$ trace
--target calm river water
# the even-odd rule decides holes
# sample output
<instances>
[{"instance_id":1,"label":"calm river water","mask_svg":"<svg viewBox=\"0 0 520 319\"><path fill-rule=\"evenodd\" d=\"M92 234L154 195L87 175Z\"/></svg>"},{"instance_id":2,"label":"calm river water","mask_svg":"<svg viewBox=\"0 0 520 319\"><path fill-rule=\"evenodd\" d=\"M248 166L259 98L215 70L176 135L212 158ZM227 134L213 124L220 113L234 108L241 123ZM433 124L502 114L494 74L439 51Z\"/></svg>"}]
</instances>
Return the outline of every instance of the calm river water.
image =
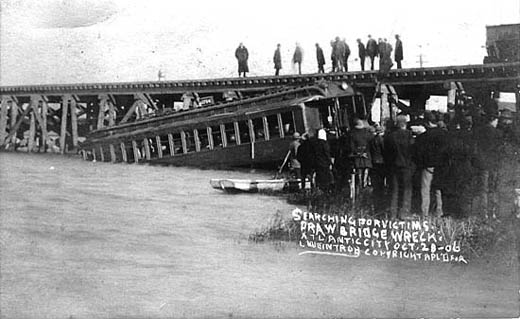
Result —
<instances>
[{"instance_id":1,"label":"calm river water","mask_svg":"<svg viewBox=\"0 0 520 319\"><path fill-rule=\"evenodd\" d=\"M247 240L249 234L265 225L269 217L279 210L288 215L293 208L281 197L248 194L228 195L212 189L209 184L209 178L247 178L272 176L239 172L86 162L79 159L54 155L0 153L0 220L1 250L0 309L2 318L106 318L143 317L324 317L513 316L518 309L518 276L515 270L436 263L314 255L299 256L296 244L252 243Z\"/></svg>"}]
</instances>

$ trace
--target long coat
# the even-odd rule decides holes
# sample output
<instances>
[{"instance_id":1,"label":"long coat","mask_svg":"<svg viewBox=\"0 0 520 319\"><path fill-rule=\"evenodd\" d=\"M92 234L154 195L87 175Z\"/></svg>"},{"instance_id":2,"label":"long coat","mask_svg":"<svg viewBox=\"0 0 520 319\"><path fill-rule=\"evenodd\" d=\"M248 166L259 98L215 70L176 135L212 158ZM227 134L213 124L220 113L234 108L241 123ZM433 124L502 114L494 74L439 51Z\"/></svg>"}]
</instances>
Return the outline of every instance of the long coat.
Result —
<instances>
[{"instance_id":1,"label":"long coat","mask_svg":"<svg viewBox=\"0 0 520 319\"><path fill-rule=\"evenodd\" d=\"M353 162L355 168L371 168L372 166L371 154L369 151L369 142L375 137L365 128L359 129L355 128L349 133L349 142L351 154Z\"/></svg>"},{"instance_id":2,"label":"long coat","mask_svg":"<svg viewBox=\"0 0 520 319\"><path fill-rule=\"evenodd\" d=\"M248 61L248 56L249 56L247 48L244 46L240 47L240 46L236 49L235 54L236 59L237 57L238 63L238 72L249 72L247 61Z\"/></svg>"},{"instance_id":3,"label":"long coat","mask_svg":"<svg viewBox=\"0 0 520 319\"><path fill-rule=\"evenodd\" d=\"M316 54L318 66L322 66L326 64L323 51L321 47L317 47L316 50Z\"/></svg>"},{"instance_id":4,"label":"long coat","mask_svg":"<svg viewBox=\"0 0 520 319\"><path fill-rule=\"evenodd\" d=\"M301 63L303 59L303 53L300 47L298 46L296 46L293 57L293 63Z\"/></svg>"},{"instance_id":5,"label":"long coat","mask_svg":"<svg viewBox=\"0 0 520 319\"><path fill-rule=\"evenodd\" d=\"M277 69L282 69L282 62L280 50L281 49L277 48L274 53L273 61L274 63L274 68Z\"/></svg>"},{"instance_id":6,"label":"long coat","mask_svg":"<svg viewBox=\"0 0 520 319\"><path fill-rule=\"evenodd\" d=\"M402 61L403 59L403 49L402 42L401 40L397 40L395 46L395 57L394 55L395 61Z\"/></svg>"},{"instance_id":7,"label":"long coat","mask_svg":"<svg viewBox=\"0 0 520 319\"><path fill-rule=\"evenodd\" d=\"M363 43L359 42L358 44L358 48L359 58L364 59L366 55L366 51L365 47Z\"/></svg>"},{"instance_id":8,"label":"long coat","mask_svg":"<svg viewBox=\"0 0 520 319\"><path fill-rule=\"evenodd\" d=\"M374 57L378 55L378 47L377 42L373 39L369 39L366 46L366 54L370 57Z\"/></svg>"}]
</instances>

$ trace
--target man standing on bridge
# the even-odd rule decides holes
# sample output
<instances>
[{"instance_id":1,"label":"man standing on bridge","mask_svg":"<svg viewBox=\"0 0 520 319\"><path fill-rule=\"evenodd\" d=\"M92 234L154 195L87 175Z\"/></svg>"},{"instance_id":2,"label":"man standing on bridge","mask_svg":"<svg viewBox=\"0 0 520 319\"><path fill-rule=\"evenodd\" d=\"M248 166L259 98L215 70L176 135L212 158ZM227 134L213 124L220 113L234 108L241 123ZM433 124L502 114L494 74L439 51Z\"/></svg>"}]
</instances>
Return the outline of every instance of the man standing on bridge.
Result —
<instances>
[{"instance_id":1,"label":"man standing on bridge","mask_svg":"<svg viewBox=\"0 0 520 319\"><path fill-rule=\"evenodd\" d=\"M403 59L403 49L402 42L399 35L395 35L396 40L395 49L395 54L394 58L397 64L397 69L401 69L402 67L401 62Z\"/></svg>"},{"instance_id":2,"label":"man standing on bridge","mask_svg":"<svg viewBox=\"0 0 520 319\"><path fill-rule=\"evenodd\" d=\"M275 51L273 59L274 65L275 71L276 69L275 76L277 76L279 75L279 71L282 67L282 62L280 50L281 45L279 44L277 44L277 48Z\"/></svg>"},{"instance_id":3,"label":"man standing on bridge","mask_svg":"<svg viewBox=\"0 0 520 319\"><path fill-rule=\"evenodd\" d=\"M296 43L296 47L294 53L292 61L293 63L298 65L298 74L302 75L301 74L301 66L303 58L303 53L299 43Z\"/></svg>"},{"instance_id":4,"label":"man standing on bridge","mask_svg":"<svg viewBox=\"0 0 520 319\"><path fill-rule=\"evenodd\" d=\"M237 57L238 63L238 69L239 77L243 74L244 77L246 77L246 73L249 72L247 61L249 56L247 48L242 44L244 43L240 43L238 48L236 49L235 54L236 59Z\"/></svg>"},{"instance_id":5,"label":"man standing on bridge","mask_svg":"<svg viewBox=\"0 0 520 319\"><path fill-rule=\"evenodd\" d=\"M366 53L369 57L371 62L371 70L374 70L374 60L375 58L378 54L378 47L377 42L370 36L372 35L368 35L368 41L366 47Z\"/></svg>"},{"instance_id":6,"label":"man standing on bridge","mask_svg":"<svg viewBox=\"0 0 520 319\"><path fill-rule=\"evenodd\" d=\"M318 43L316 43L316 53L318 68L318 73L324 73L325 58L324 55L322 48L320 47Z\"/></svg>"},{"instance_id":7,"label":"man standing on bridge","mask_svg":"<svg viewBox=\"0 0 520 319\"><path fill-rule=\"evenodd\" d=\"M361 70L364 71L364 67L366 54L366 50L364 45L361 41L361 39L357 39L358 47L358 51L360 62Z\"/></svg>"}]
</instances>

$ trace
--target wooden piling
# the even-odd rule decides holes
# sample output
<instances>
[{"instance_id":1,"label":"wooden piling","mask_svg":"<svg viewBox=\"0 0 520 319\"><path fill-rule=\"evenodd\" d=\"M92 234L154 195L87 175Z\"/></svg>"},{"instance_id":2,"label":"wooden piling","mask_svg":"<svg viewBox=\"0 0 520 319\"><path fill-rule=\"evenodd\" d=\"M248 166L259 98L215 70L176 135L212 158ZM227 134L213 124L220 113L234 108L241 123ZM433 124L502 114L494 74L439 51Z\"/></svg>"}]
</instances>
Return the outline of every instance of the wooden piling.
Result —
<instances>
[{"instance_id":1,"label":"wooden piling","mask_svg":"<svg viewBox=\"0 0 520 319\"><path fill-rule=\"evenodd\" d=\"M111 144L109 145L111 160L111 162L114 163L118 160L117 159L114 146L115 145Z\"/></svg>"},{"instance_id":2,"label":"wooden piling","mask_svg":"<svg viewBox=\"0 0 520 319\"><path fill-rule=\"evenodd\" d=\"M122 155L122 159L124 163L128 162L127 156L125 143L121 142L120 145Z\"/></svg>"},{"instance_id":3,"label":"wooden piling","mask_svg":"<svg viewBox=\"0 0 520 319\"><path fill-rule=\"evenodd\" d=\"M16 132L18 128L19 127L15 124L17 123L18 107L17 101L14 99L11 100L10 128L9 133L12 137L11 144L12 142L13 146L16 144ZM7 143L7 141L4 142Z\"/></svg>"},{"instance_id":4,"label":"wooden piling","mask_svg":"<svg viewBox=\"0 0 520 319\"><path fill-rule=\"evenodd\" d=\"M158 158L162 158L163 156L161 141L160 136L156 136L156 143L158 155Z\"/></svg>"},{"instance_id":5,"label":"wooden piling","mask_svg":"<svg viewBox=\"0 0 520 319\"><path fill-rule=\"evenodd\" d=\"M0 145L4 145L3 144L7 136L7 131L6 133L7 125L8 106L9 107L7 100L2 96L1 98L0 107L1 107L0 112Z\"/></svg>"},{"instance_id":6,"label":"wooden piling","mask_svg":"<svg viewBox=\"0 0 520 319\"><path fill-rule=\"evenodd\" d=\"M48 139L47 120L48 107L47 102L46 100L42 100L41 115L42 120L41 127L43 143L42 148L43 146L43 152L47 152Z\"/></svg>"},{"instance_id":7,"label":"wooden piling","mask_svg":"<svg viewBox=\"0 0 520 319\"><path fill-rule=\"evenodd\" d=\"M171 134L172 133L168 134L168 140L169 144L170 156L173 156L175 153L174 143L173 139L173 135Z\"/></svg>"},{"instance_id":8,"label":"wooden piling","mask_svg":"<svg viewBox=\"0 0 520 319\"><path fill-rule=\"evenodd\" d=\"M35 138L36 128L36 124L35 113L33 109L31 113L30 111L30 124L28 142L28 147L27 151L31 153L34 149Z\"/></svg>"},{"instance_id":9,"label":"wooden piling","mask_svg":"<svg viewBox=\"0 0 520 319\"><path fill-rule=\"evenodd\" d=\"M77 102L72 96L70 100L71 124L73 149L77 149L78 145L78 134L77 113Z\"/></svg>"},{"instance_id":10,"label":"wooden piling","mask_svg":"<svg viewBox=\"0 0 520 319\"><path fill-rule=\"evenodd\" d=\"M12 144L15 145L17 136L16 138L17 131L20 125L26 116L27 116L31 109L29 105L23 112L20 117L16 120L16 116L16 113L14 117L15 121L14 125L13 123L13 118L11 118L11 126L9 134L6 139L7 140L12 139ZM13 100L13 105L15 104Z\"/></svg>"},{"instance_id":11,"label":"wooden piling","mask_svg":"<svg viewBox=\"0 0 520 319\"><path fill-rule=\"evenodd\" d=\"M62 111L61 122L60 143L60 148L61 154L65 154L66 143L67 123L68 104L68 100L66 96L65 95L62 99Z\"/></svg>"},{"instance_id":12,"label":"wooden piling","mask_svg":"<svg viewBox=\"0 0 520 319\"><path fill-rule=\"evenodd\" d=\"M139 162L139 152L137 146L137 144L135 140L132 140L132 147L134 154L134 162L137 163Z\"/></svg>"},{"instance_id":13,"label":"wooden piling","mask_svg":"<svg viewBox=\"0 0 520 319\"><path fill-rule=\"evenodd\" d=\"M144 146L146 159L149 160L151 159L150 148L149 142L147 138L144 138L143 143Z\"/></svg>"}]
</instances>

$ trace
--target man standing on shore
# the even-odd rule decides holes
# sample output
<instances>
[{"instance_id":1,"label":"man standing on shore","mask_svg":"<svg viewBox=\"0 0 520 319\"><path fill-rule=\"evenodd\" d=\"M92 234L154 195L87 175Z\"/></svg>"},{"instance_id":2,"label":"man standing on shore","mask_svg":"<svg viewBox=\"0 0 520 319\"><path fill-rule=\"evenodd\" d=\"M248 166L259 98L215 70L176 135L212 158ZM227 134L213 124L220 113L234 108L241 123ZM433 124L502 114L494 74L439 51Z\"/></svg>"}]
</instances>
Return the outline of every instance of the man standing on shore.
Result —
<instances>
[{"instance_id":1,"label":"man standing on shore","mask_svg":"<svg viewBox=\"0 0 520 319\"><path fill-rule=\"evenodd\" d=\"M239 77L243 74L244 77L246 77L246 73L249 72L248 65L248 58L249 56L247 48L242 44L244 43L240 43L238 48L236 49L235 54L236 59L237 57L238 63L238 69Z\"/></svg>"},{"instance_id":2,"label":"man standing on shore","mask_svg":"<svg viewBox=\"0 0 520 319\"><path fill-rule=\"evenodd\" d=\"M279 44L277 44L277 49L275 50L273 59L274 65L275 71L276 69L275 76L277 76L279 75L279 71L282 67L282 63L280 49L281 45Z\"/></svg>"},{"instance_id":3,"label":"man standing on shore","mask_svg":"<svg viewBox=\"0 0 520 319\"><path fill-rule=\"evenodd\" d=\"M374 70L374 62L375 58L378 54L378 47L377 42L373 39L372 39L371 35L368 35L368 41L366 47L366 53L369 57L371 62L371 70Z\"/></svg>"},{"instance_id":4,"label":"man standing on shore","mask_svg":"<svg viewBox=\"0 0 520 319\"><path fill-rule=\"evenodd\" d=\"M496 128L498 123L498 114L493 113L486 115L486 125L479 128L474 131L474 139L477 145L477 155L479 166L479 180L481 188L481 204L483 211L484 217L488 218L490 214L495 219L498 208L498 187L499 179L498 172L500 165L501 156L499 149L502 139L501 131Z\"/></svg>"},{"instance_id":5,"label":"man standing on shore","mask_svg":"<svg viewBox=\"0 0 520 319\"><path fill-rule=\"evenodd\" d=\"M316 43L316 53L318 68L318 73L324 73L324 70L325 60L322 48L320 47L318 43Z\"/></svg>"},{"instance_id":6,"label":"man standing on shore","mask_svg":"<svg viewBox=\"0 0 520 319\"><path fill-rule=\"evenodd\" d=\"M361 41L361 39L357 39L358 45L358 50L360 62L361 70L364 71L364 66L365 62L366 52L364 44Z\"/></svg>"},{"instance_id":7,"label":"man standing on shore","mask_svg":"<svg viewBox=\"0 0 520 319\"><path fill-rule=\"evenodd\" d=\"M385 152L391 172L391 205L390 210L391 214L391 218L409 218L411 214L412 184L412 178L414 167L412 160L412 149L413 139L411 131L407 130L407 118L403 115L398 115L396 121L397 129L392 132L384 142L385 146ZM399 198L399 194L402 190L402 197L401 208L398 216Z\"/></svg>"},{"instance_id":8,"label":"man standing on shore","mask_svg":"<svg viewBox=\"0 0 520 319\"><path fill-rule=\"evenodd\" d=\"M397 64L397 69L401 69L402 67L401 61L403 60L403 49L402 42L399 35L395 35L396 40L395 49L395 54L394 58Z\"/></svg>"}]
</instances>

